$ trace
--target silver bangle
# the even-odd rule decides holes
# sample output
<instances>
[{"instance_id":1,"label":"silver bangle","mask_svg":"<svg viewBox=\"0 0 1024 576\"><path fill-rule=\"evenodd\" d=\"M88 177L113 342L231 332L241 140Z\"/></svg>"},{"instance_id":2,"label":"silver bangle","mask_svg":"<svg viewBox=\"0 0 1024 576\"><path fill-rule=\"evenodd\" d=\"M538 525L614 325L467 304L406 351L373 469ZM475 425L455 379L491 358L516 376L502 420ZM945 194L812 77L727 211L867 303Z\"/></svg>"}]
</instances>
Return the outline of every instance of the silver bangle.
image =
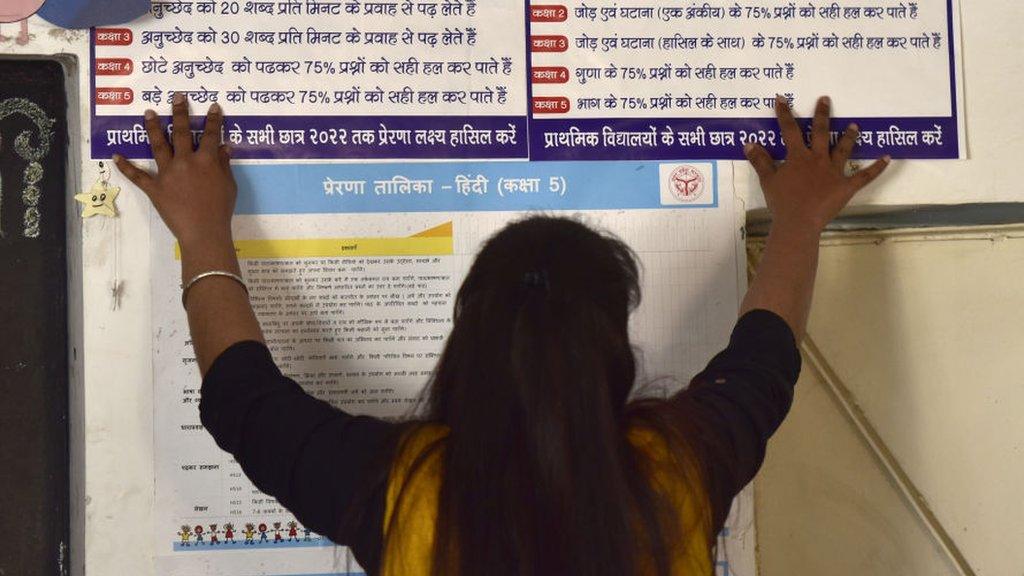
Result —
<instances>
[{"instance_id":1,"label":"silver bangle","mask_svg":"<svg viewBox=\"0 0 1024 576\"><path fill-rule=\"evenodd\" d=\"M249 292L247 286L244 281L240 276L230 272L221 270L213 270L198 274L182 285L182 294L181 298L183 308L186 308L187 295L194 284L205 278L217 276L230 278L240 284L245 291L248 298Z\"/></svg>"}]
</instances>

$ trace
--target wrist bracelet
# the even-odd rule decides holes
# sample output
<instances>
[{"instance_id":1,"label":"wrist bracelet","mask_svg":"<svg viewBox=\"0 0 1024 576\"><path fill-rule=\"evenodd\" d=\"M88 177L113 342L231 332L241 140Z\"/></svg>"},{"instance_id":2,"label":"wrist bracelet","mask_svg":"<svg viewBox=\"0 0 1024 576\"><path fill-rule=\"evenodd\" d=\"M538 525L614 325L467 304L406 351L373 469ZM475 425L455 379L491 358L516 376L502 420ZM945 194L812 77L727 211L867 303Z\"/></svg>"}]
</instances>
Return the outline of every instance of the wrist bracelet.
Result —
<instances>
[{"instance_id":1,"label":"wrist bracelet","mask_svg":"<svg viewBox=\"0 0 1024 576\"><path fill-rule=\"evenodd\" d=\"M205 278L217 276L229 278L237 282L245 291L248 298L249 292L244 280L240 276L230 272L221 270L213 270L198 274L182 285L182 294L181 298L183 308L187 308L186 303L188 294L193 285Z\"/></svg>"}]
</instances>

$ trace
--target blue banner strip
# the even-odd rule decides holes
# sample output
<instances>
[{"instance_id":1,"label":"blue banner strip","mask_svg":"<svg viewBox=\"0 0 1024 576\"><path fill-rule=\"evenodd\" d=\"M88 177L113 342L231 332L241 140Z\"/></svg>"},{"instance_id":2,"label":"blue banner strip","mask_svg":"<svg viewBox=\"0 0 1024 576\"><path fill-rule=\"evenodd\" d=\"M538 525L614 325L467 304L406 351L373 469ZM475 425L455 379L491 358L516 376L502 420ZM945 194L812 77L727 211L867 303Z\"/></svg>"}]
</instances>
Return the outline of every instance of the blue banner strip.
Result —
<instances>
[{"instance_id":1,"label":"blue banner strip","mask_svg":"<svg viewBox=\"0 0 1024 576\"><path fill-rule=\"evenodd\" d=\"M223 142L231 144L235 159L348 159L371 158L406 159L486 159L528 158L526 116L231 116L224 117ZM105 159L117 152L128 158L151 158L141 116L94 116L92 126L92 158ZM194 138L203 129L204 117L192 116L191 122ZM161 117L164 127L169 125L170 117Z\"/></svg>"},{"instance_id":2,"label":"blue banner strip","mask_svg":"<svg viewBox=\"0 0 1024 576\"><path fill-rule=\"evenodd\" d=\"M743 146L746 141L760 142L778 159L785 154L776 120L772 118L657 118L642 119L610 118L606 119L559 119L537 120L531 123L530 140L531 158L535 160L660 160L710 158L725 160L744 160ZM852 121L859 125L862 140L854 151L853 158L877 158L888 153L895 159L958 158L958 127L955 117L847 118L838 117L831 120L831 130L840 135ZM799 123L807 133L810 129L810 119L801 119Z\"/></svg>"},{"instance_id":3,"label":"blue banner strip","mask_svg":"<svg viewBox=\"0 0 1024 576\"><path fill-rule=\"evenodd\" d=\"M748 141L762 142L777 158L783 153L782 139L774 118L666 118L538 119L511 116L489 117L390 116L383 117L313 116L228 116L225 121L223 137L237 159L528 159L536 161L575 160L639 160L744 159L743 144ZM862 140L853 153L854 159L877 158L887 153L898 159L958 158L958 124L954 117L839 118L832 118L831 129L838 135L852 122L859 124ZM141 117L102 116L94 118L92 146L93 158L108 158L115 152L129 158L151 158ZM202 128L202 117L192 117L192 127L196 138ZM803 129L809 130L809 119L800 120Z\"/></svg>"},{"instance_id":4,"label":"blue banner strip","mask_svg":"<svg viewBox=\"0 0 1024 576\"><path fill-rule=\"evenodd\" d=\"M283 541L275 542L271 540L235 541L222 541L217 543L203 542L191 542L187 544L177 541L173 542L172 549L176 552L211 552L215 551L271 549L300 548L308 548L313 547L320 548L334 546L333 542L325 538L319 538L315 540Z\"/></svg>"},{"instance_id":5,"label":"blue banner strip","mask_svg":"<svg viewBox=\"0 0 1024 576\"><path fill-rule=\"evenodd\" d=\"M367 164L244 164L234 167L239 186L236 214L365 213L412 212L539 211L643 209L715 208L718 204L718 164L710 161L694 161L687 164L710 176L710 181L702 183L702 190L686 203L662 203L663 184L658 162L563 162L531 163L515 162L395 163Z\"/></svg>"}]
</instances>

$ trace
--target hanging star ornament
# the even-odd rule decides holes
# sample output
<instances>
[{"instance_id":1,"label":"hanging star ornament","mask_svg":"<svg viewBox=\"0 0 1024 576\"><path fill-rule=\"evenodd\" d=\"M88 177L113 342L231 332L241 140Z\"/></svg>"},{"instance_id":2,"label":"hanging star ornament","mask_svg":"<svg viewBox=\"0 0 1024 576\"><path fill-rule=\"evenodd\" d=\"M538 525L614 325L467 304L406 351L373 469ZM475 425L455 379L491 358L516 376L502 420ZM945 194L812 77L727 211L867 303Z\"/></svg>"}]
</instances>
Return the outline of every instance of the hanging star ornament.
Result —
<instances>
[{"instance_id":1,"label":"hanging star ornament","mask_svg":"<svg viewBox=\"0 0 1024 576\"><path fill-rule=\"evenodd\" d=\"M117 217L117 211L114 205L114 201L120 191L119 187L113 186L106 182L96 182L88 192L75 195L74 198L84 206L81 216L83 219L96 215L101 215L109 217Z\"/></svg>"}]
</instances>

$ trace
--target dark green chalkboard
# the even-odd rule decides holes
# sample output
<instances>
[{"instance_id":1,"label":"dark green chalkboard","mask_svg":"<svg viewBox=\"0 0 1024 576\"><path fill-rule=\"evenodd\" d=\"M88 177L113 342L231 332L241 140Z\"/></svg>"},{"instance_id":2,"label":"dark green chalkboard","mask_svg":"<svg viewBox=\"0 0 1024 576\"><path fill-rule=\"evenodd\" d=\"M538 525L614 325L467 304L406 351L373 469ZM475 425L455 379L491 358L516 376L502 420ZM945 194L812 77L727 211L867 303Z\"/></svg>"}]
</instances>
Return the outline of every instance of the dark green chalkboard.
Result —
<instances>
[{"instance_id":1,"label":"dark green chalkboard","mask_svg":"<svg viewBox=\"0 0 1024 576\"><path fill-rule=\"evenodd\" d=\"M66 213L67 109L63 67L56 61L0 59L0 235L0 471L0 576L63 575L67 569L69 465L68 440L67 286Z\"/></svg>"}]
</instances>

